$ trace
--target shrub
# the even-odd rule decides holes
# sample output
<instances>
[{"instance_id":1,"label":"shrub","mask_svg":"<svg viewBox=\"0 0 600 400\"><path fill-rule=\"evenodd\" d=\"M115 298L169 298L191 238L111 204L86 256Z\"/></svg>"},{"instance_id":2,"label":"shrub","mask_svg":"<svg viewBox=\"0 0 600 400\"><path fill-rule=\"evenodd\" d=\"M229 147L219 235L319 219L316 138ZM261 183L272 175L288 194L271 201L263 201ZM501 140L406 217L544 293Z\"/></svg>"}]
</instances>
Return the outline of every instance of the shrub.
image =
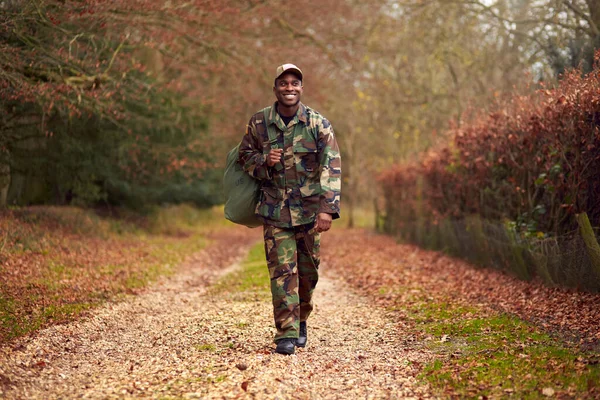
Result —
<instances>
[{"instance_id":1,"label":"shrub","mask_svg":"<svg viewBox=\"0 0 600 400\"><path fill-rule=\"evenodd\" d=\"M388 232L399 233L410 224L412 240L424 243L423 231L447 220L460 221L474 215L488 223L493 224L515 234L518 240L529 239L561 238L572 234L578 227L575 215L586 212L593 226L600 227L600 50L596 55L596 65L593 71L584 76L578 69L566 73L557 88L540 90L533 95L516 96L487 115L480 115L471 122L449 132L451 139L446 145L423 154L420 161L397 165L381 174L380 181L385 194L387 217L385 228ZM447 243L438 243L437 247L447 246Z\"/></svg>"}]
</instances>

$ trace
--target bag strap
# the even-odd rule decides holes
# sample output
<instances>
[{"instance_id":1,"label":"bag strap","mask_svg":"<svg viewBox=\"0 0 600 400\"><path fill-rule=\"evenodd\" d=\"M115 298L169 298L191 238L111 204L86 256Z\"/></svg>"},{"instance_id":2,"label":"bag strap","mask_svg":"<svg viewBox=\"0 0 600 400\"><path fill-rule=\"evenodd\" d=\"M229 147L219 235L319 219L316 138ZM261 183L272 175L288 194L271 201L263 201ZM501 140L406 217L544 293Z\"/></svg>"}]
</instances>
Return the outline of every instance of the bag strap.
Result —
<instances>
[{"instance_id":1,"label":"bag strap","mask_svg":"<svg viewBox=\"0 0 600 400\"><path fill-rule=\"evenodd\" d=\"M273 127L268 123L272 108L272 106L270 106L263 109L263 122L265 125L266 131L267 131L270 148L276 148L278 136L277 133Z\"/></svg>"}]
</instances>

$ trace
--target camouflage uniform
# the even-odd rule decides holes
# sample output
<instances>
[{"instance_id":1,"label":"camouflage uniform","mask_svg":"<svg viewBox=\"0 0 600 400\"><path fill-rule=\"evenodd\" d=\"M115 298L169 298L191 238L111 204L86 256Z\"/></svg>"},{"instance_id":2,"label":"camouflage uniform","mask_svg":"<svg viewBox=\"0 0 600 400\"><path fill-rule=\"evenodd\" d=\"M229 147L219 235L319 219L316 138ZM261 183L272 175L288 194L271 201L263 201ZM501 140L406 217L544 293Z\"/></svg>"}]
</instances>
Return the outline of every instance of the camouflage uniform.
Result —
<instances>
[{"instance_id":1,"label":"camouflage uniform","mask_svg":"<svg viewBox=\"0 0 600 400\"><path fill-rule=\"evenodd\" d=\"M271 281L275 324L277 328L276 341L283 338L298 338L299 321L306 321L312 310L312 294L318 280L320 235L314 229L317 213L330 213L333 219L339 218L339 208L341 184L341 160L337 143L330 122L315 111L301 103L295 116L286 127L277 110L275 105L266 109L268 118L264 118L264 110L257 113L250 119L245 136L240 146L239 157L245 171L255 178L262 181L261 194L256 212L264 221L265 250ZM282 161L269 168L266 162L267 155L272 148L283 148ZM274 129L276 140L269 141L268 129Z\"/></svg>"}]
</instances>

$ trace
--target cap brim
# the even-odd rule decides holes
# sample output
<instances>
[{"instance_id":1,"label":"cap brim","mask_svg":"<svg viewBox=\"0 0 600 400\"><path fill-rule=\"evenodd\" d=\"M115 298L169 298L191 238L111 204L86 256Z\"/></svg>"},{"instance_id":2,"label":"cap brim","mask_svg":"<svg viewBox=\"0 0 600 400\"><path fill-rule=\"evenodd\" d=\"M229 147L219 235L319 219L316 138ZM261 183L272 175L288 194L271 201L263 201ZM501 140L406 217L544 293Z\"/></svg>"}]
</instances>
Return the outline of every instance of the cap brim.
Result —
<instances>
[{"instance_id":1,"label":"cap brim","mask_svg":"<svg viewBox=\"0 0 600 400\"><path fill-rule=\"evenodd\" d=\"M291 73L294 74L300 78L300 80L303 80L303 75L301 71L299 69L295 68L289 68L285 70L274 79L278 79L283 75L287 73Z\"/></svg>"}]
</instances>

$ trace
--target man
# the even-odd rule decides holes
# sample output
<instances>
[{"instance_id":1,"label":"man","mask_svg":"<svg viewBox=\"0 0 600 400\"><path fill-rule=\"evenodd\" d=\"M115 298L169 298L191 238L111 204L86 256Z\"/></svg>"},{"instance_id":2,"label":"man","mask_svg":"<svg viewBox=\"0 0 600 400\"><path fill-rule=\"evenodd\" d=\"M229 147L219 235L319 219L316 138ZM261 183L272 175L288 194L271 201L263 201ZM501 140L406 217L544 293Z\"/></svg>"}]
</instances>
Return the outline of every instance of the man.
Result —
<instances>
[{"instance_id":1,"label":"man","mask_svg":"<svg viewBox=\"0 0 600 400\"><path fill-rule=\"evenodd\" d=\"M293 64L283 64L276 69L273 91L277 100L274 105L255 114L250 120L239 151L239 159L245 171L261 182L261 195L256 211L263 221L265 252L270 275L275 324L277 331L275 336L276 352L282 354L293 354L296 347L305 347L307 342L307 320L313 308L312 295L318 280L320 233L329 230L333 219L339 218L339 208L341 184L341 157L330 122L317 112L301 103L303 88L303 75L301 70Z\"/></svg>"}]
</instances>

